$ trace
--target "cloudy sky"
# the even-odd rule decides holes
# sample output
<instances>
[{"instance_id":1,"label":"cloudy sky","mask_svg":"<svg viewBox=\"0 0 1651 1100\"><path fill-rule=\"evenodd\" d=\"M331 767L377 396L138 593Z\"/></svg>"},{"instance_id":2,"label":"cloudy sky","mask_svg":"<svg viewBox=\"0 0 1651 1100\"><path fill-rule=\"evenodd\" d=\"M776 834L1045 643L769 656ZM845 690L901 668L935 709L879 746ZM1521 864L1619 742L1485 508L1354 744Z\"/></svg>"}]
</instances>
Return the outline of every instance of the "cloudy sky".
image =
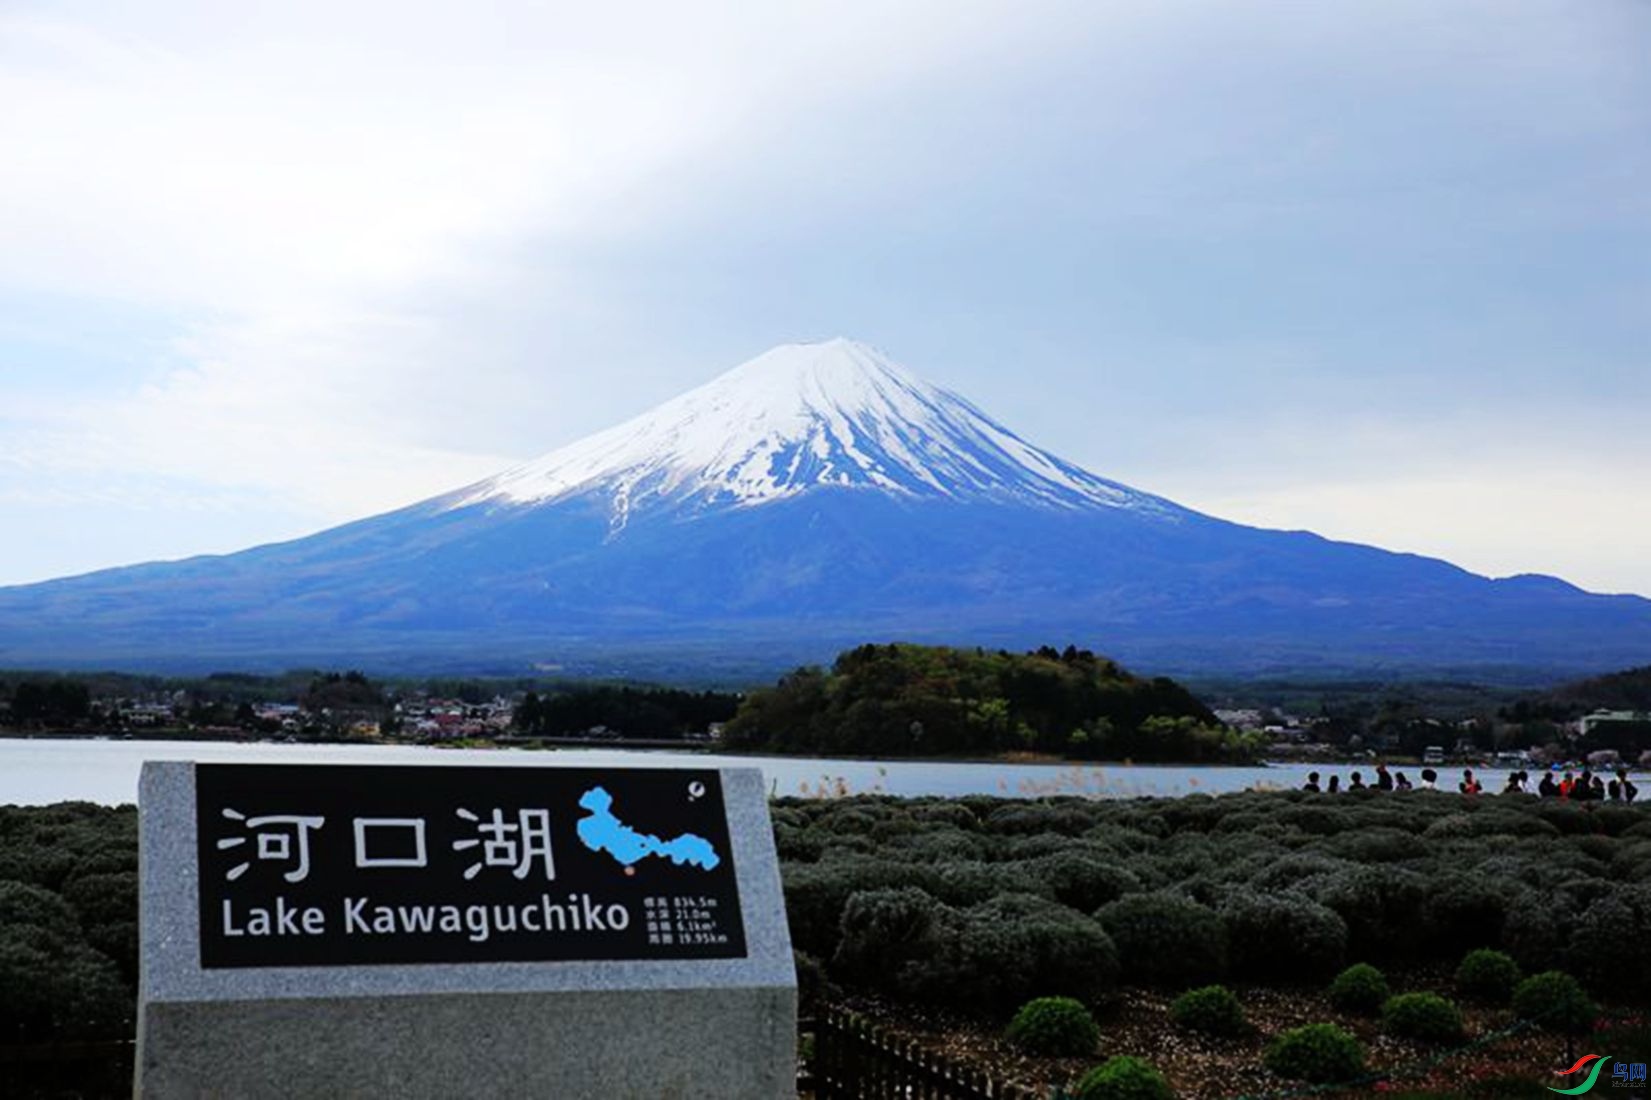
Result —
<instances>
[{"instance_id":1,"label":"cloudy sky","mask_svg":"<svg viewBox=\"0 0 1651 1100\"><path fill-rule=\"evenodd\" d=\"M620 420L781 342L851 335L970 398L1032 440L1104 474L1226 517L1443 556L1485 573L1553 572L1597 590L1651 592L1651 5L1635 0L1175 2L549 4L0 2L0 520L0 584L288 538L454 488Z\"/></svg>"}]
</instances>

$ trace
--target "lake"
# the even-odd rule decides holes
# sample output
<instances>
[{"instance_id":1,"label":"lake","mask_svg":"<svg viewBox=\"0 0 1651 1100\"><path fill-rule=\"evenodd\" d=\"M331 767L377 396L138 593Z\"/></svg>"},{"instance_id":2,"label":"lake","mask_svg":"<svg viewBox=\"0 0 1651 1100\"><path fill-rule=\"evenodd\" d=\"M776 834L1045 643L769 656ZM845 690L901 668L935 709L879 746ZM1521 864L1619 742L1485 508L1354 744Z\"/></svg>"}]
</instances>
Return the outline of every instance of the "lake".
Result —
<instances>
[{"instance_id":1,"label":"lake","mask_svg":"<svg viewBox=\"0 0 1651 1100\"><path fill-rule=\"evenodd\" d=\"M986 794L1013 798L1062 794L1107 797L1229 792L1259 787L1286 788L1300 786L1308 770L1348 773L1349 767L1301 764L1235 767L1194 767L1159 765L1072 765L851 760L744 756L596 748L459 750L409 746L333 745L38 738L0 740L0 804L43 804L70 799L112 804L135 802L140 768L145 760L187 760L234 763L432 764L486 766L684 767L753 766L761 768L773 793L782 795L887 794L900 796Z\"/></svg>"}]
</instances>

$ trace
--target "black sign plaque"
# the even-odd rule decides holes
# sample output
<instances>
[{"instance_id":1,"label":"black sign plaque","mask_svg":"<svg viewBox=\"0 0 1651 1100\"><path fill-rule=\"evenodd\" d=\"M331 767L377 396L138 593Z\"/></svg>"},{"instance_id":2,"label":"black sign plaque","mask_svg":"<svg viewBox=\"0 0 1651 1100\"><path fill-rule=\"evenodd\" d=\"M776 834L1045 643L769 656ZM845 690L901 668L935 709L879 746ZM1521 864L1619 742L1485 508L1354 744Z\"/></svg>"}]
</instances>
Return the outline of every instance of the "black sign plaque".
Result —
<instances>
[{"instance_id":1,"label":"black sign plaque","mask_svg":"<svg viewBox=\"0 0 1651 1100\"><path fill-rule=\"evenodd\" d=\"M747 950L722 788L717 770L517 767L214 765L196 766L202 968L580 960L743 959Z\"/></svg>"}]
</instances>

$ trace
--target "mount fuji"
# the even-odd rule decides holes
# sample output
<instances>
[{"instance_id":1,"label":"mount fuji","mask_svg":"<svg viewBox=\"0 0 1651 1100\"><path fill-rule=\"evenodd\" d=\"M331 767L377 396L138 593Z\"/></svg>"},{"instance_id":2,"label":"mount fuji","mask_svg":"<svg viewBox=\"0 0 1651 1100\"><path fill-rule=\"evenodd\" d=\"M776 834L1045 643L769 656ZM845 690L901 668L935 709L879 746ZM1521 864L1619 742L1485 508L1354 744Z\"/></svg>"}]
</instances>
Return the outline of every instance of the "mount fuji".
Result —
<instances>
[{"instance_id":1,"label":"mount fuji","mask_svg":"<svg viewBox=\"0 0 1651 1100\"><path fill-rule=\"evenodd\" d=\"M1651 661L1651 600L1591 594L1548 576L1489 579L1434 559L1226 522L1093 474L1028 442L958 395L928 384L863 344L839 340L778 347L634 419L447 495L303 538L228 555L127 567L0 591L0 665L122 665L128 667L262 667L340 661L373 668L700 675L778 669L867 640L901 639L1009 646L1072 642L1166 671L1530 669L1559 674Z\"/></svg>"}]
</instances>

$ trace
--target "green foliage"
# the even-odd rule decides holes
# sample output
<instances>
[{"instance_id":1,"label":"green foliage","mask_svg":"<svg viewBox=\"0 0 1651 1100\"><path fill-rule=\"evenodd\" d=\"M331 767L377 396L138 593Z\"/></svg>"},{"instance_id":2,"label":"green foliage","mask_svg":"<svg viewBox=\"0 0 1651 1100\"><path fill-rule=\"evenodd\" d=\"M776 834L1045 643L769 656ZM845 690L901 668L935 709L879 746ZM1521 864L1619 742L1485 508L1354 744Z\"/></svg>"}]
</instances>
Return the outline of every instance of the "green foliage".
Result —
<instances>
[{"instance_id":1,"label":"green foliage","mask_svg":"<svg viewBox=\"0 0 1651 1100\"><path fill-rule=\"evenodd\" d=\"M133 994L113 961L86 943L74 909L49 889L20 882L0 880L0 1026L0 1045L31 1043L67 1039L124 1038L133 1016Z\"/></svg>"},{"instance_id":2,"label":"green foliage","mask_svg":"<svg viewBox=\"0 0 1651 1100\"><path fill-rule=\"evenodd\" d=\"M1339 914L1298 894L1273 894L1247 890L1231 891L1220 905L1219 914L1226 931L1230 968L1233 976L1272 984L1321 981L1341 967L1346 955L1347 929ZM1280 944L1289 944L1289 950L1281 951Z\"/></svg>"},{"instance_id":3,"label":"green foliage","mask_svg":"<svg viewBox=\"0 0 1651 1100\"><path fill-rule=\"evenodd\" d=\"M1099 1039L1099 1030L1090 1012L1081 1002L1069 997L1041 997L1028 1002L1019 1009L1005 1031L1006 1038L1017 1047L1031 1054L1059 1057L1079 1057L1093 1054Z\"/></svg>"},{"instance_id":4,"label":"green foliage","mask_svg":"<svg viewBox=\"0 0 1651 1100\"><path fill-rule=\"evenodd\" d=\"M830 991L832 987L824 966L818 959L803 952L794 951L793 955L798 987L798 999L801 1010L805 1012L813 1010Z\"/></svg>"},{"instance_id":5,"label":"green foliage","mask_svg":"<svg viewBox=\"0 0 1651 1100\"><path fill-rule=\"evenodd\" d=\"M1090 1003L1111 992L1118 972L1118 953L1111 939L1095 921L1047 899L1026 895L1010 895L961 910L943 906L937 911L933 954L900 970L900 986L907 995L958 1009L1006 1014L1036 995L1065 995Z\"/></svg>"},{"instance_id":6,"label":"green foliage","mask_svg":"<svg viewBox=\"0 0 1651 1100\"><path fill-rule=\"evenodd\" d=\"M1330 876L1313 889L1317 901L1340 914L1348 929L1348 953L1355 957L1380 959L1403 958L1419 941L1419 921L1426 895L1426 880L1416 872L1386 864L1355 866Z\"/></svg>"},{"instance_id":7,"label":"green foliage","mask_svg":"<svg viewBox=\"0 0 1651 1100\"><path fill-rule=\"evenodd\" d=\"M1025 655L902 644L865 645L841 653L828 673L815 668L797 669L770 688L749 693L723 731L728 744L787 752L913 756L1031 750L1084 757L1197 762L1253 759L1260 747L1258 739L1219 728L1212 714L1181 686L1166 678L1142 679L1087 651L1042 649Z\"/></svg>"},{"instance_id":8,"label":"green foliage","mask_svg":"<svg viewBox=\"0 0 1651 1100\"><path fill-rule=\"evenodd\" d=\"M1597 991L1618 990L1651 990L1651 882L1618 886L1592 902L1578 918L1570 941L1568 956L1571 966L1586 984Z\"/></svg>"},{"instance_id":9,"label":"green foliage","mask_svg":"<svg viewBox=\"0 0 1651 1100\"><path fill-rule=\"evenodd\" d=\"M1319 1084L1339 1083L1353 1081L1364 1073L1364 1049L1353 1035L1332 1024L1321 1023L1303 1026L1284 1032L1265 1050L1264 1063L1268 1069L1282 1077Z\"/></svg>"},{"instance_id":10,"label":"green foliage","mask_svg":"<svg viewBox=\"0 0 1651 1100\"><path fill-rule=\"evenodd\" d=\"M841 938L831 964L833 973L850 982L898 991L900 978L908 964L924 959L933 953L939 902L919 888L910 887L866 891L850 895L843 912Z\"/></svg>"},{"instance_id":11,"label":"green foliage","mask_svg":"<svg viewBox=\"0 0 1651 1100\"><path fill-rule=\"evenodd\" d=\"M1241 1004L1233 993L1223 985L1212 985L1184 992L1171 1003L1170 1016L1177 1025L1187 1029L1218 1037L1234 1037L1247 1033L1248 1027Z\"/></svg>"},{"instance_id":12,"label":"green foliage","mask_svg":"<svg viewBox=\"0 0 1651 1100\"><path fill-rule=\"evenodd\" d=\"M1132 1056L1117 1056L1092 1069L1080 1079L1073 1093L1075 1100L1173 1100L1174 1094L1165 1078L1146 1060Z\"/></svg>"},{"instance_id":13,"label":"green foliage","mask_svg":"<svg viewBox=\"0 0 1651 1100\"><path fill-rule=\"evenodd\" d=\"M1346 968L1332 982L1328 990L1328 997L1333 1006L1340 1011L1371 1016L1379 1011L1391 994L1384 974L1374 966L1363 962Z\"/></svg>"},{"instance_id":14,"label":"green foliage","mask_svg":"<svg viewBox=\"0 0 1651 1100\"><path fill-rule=\"evenodd\" d=\"M1209 909L1186 898L1170 894L1131 894L1101 909L1096 916L1118 947L1125 979L1168 988L1181 988L1223 977L1226 969L1226 932L1219 918Z\"/></svg>"},{"instance_id":15,"label":"green foliage","mask_svg":"<svg viewBox=\"0 0 1651 1100\"><path fill-rule=\"evenodd\" d=\"M726 722L735 714L741 697L733 694L709 691L694 692L677 689L604 684L570 686L544 693L529 692L513 714L513 725L523 733L552 736L578 735L598 726L631 737L676 739L689 732L707 730L712 723Z\"/></svg>"},{"instance_id":16,"label":"green foliage","mask_svg":"<svg viewBox=\"0 0 1651 1100\"><path fill-rule=\"evenodd\" d=\"M1517 1018L1533 1021L1549 1031L1579 1036L1587 1034L1598 1014L1598 1009L1574 977L1561 971L1547 971L1522 980L1515 989L1512 1000L1513 1010Z\"/></svg>"},{"instance_id":17,"label":"green foliage","mask_svg":"<svg viewBox=\"0 0 1651 1100\"><path fill-rule=\"evenodd\" d=\"M1521 888L1511 888L1494 879L1446 872L1432 878L1425 890L1426 897L1422 910L1422 941L1427 953L1452 959L1473 948L1495 946L1501 943L1512 893L1521 892Z\"/></svg>"},{"instance_id":18,"label":"green foliage","mask_svg":"<svg viewBox=\"0 0 1651 1100\"><path fill-rule=\"evenodd\" d=\"M1506 1004L1522 977L1519 965L1508 954L1490 949L1478 949L1466 955L1457 968L1454 978L1456 988L1462 995L1493 1004Z\"/></svg>"},{"instance_id":19,"label":"green foliage","mask_svg":"<svg viewBox=\"0 0 1651 1100\"><path fill-rule=\"evenodd\" d=\"M1463 1027L1462 1016L1456 1005L1444 997L1428 992L1414 992L1390 997L1382 1007L1382 1027L1387 1033L1398 1037L1433 1042L1451 1041L1461 1038Z\"/></svg>"},{"instance_id":20,"label":"green foliage","mask_svg":"<svg viewBox=\"0 0 1651 1100\"><path fill-rule=\"evenodd\" d=\"M1030 866L1031 878L1046 884L1058 901L1080 911L1091 912L1124 896L1141 890L1141 883L1137 877L1118 863L1091 852L1075 849L1066 841L1066 850L1056 852L1033 861Z\"/></svg>"}]
</instances>

